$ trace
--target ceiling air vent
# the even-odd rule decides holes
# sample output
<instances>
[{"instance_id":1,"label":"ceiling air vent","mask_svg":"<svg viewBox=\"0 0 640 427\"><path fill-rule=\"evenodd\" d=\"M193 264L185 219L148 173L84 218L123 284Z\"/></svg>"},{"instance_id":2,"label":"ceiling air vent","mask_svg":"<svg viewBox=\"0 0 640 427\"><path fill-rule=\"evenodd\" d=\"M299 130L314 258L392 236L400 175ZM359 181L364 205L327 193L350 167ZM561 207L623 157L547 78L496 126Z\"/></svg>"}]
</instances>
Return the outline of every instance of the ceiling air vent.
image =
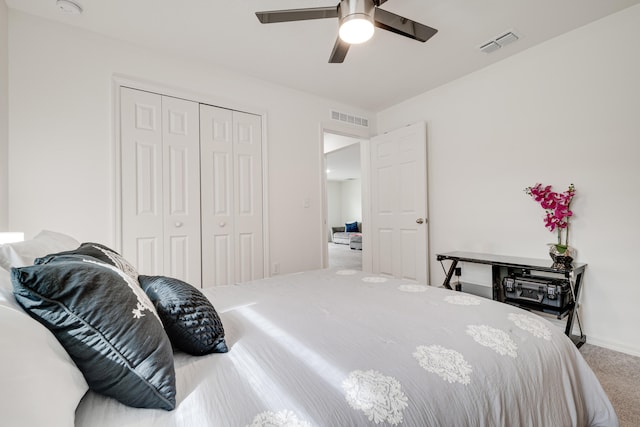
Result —
<instances>
[{"instance_id":1,"label":"ceiling air vent","mask_svg":"<svg viewBox=\"0 0 640 427\"><path fill-rule=\"evenodd\" d=\"M480 50L485 53L490 53L495 51L501 48L499 44L494 41L491 41L484 44L480 47Z\"/></svg>"},{"instance_id":2,"label":"ceiling air vent","mask_svg":"<svg viewBox=\"0 0 640 427\"><path fill-rule=\"evenodd\" d=\"M369 123L367 118L359 117L351 114L340 112L335 110L331 110L331 119L334 120L344 122L346 123L364 127L369 127Z\"/></svg>"},{"instance_id":3,"label":"ceiling air vent","mask_svg":"<svg viewBox=\"0 0 640 427\"><path fill-rule=\"evenodd\" d=\"M490 53L495 51L506 45L514 42L518 40L519 36L512 31L507 32L495 37L493 40L490 40L482 44L479 48L482 52L486 53Z\"/></svg>"},{"instance_id":4,"label":"ceiling air vent","mask_svg":"<svg viewBox=\"0 0 640 427\"><path fill-rule=\"evenodd\" d=\"M508 32L498 37L497 36L496 41L500 46L504 46L508 44L512 43L518 40L519 39L517 35L512 32Z\"/></svg>"}]
</instances>

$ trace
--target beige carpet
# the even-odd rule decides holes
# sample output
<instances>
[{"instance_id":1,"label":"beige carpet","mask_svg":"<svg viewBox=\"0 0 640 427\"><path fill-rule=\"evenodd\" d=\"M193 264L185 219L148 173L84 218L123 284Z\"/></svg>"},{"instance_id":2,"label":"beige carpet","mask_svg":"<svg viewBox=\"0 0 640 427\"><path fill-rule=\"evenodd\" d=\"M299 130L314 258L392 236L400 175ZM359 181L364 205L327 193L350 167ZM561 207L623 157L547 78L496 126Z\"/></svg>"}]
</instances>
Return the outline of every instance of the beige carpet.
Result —
<instances>
[{"instance_id":1,"label":"beige carpet","mask_svg":"<svg viewBox=\"0 0 640 427\"><path fill-rule=\"evenodd\" d=\"M328 245L329 267L334 268L349 269L362 270L362 250L358 250L350 249L349 245L330 243Z\"/></svg>"},{"instance_id":2,"label":"beige carpet","mask_svg":"<svg viewBox=\"0 0 640 427\"><path fill-rule=\"evenodd\" d=\"M640 427L640 357L636 357L588 344L584 344L580 350L585 359L595 373L612 403L619 419L621 427Z\"/></svg>"}]
</instances>

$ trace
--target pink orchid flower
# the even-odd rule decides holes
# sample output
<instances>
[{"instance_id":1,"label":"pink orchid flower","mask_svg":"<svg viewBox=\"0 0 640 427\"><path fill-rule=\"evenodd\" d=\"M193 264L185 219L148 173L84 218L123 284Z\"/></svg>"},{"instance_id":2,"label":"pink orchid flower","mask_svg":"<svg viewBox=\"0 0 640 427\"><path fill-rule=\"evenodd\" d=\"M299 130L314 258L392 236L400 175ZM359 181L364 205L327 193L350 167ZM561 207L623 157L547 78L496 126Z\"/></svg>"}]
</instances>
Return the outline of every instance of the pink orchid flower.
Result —
<instances>
[{"instance_id":1,"label":"pink orchid flower","mask_svg":"<svg viewBox=\"0 0 640 427\"><path fill-rule=\"evenodd\" d=\"M538 202L545 211L544 223L546 228L552 232L558 230L558 245L566 247L568 244L568 237L569 219L574 215L570 208L570 204L575 194L575 187L572 183L566 192L561 193L553 192L551 186L547 186L543 187L539 182L535 186L525 188L525 192ZM565 230L565 243L562 242L562 230Z\"/></svg>"}]
</instances>

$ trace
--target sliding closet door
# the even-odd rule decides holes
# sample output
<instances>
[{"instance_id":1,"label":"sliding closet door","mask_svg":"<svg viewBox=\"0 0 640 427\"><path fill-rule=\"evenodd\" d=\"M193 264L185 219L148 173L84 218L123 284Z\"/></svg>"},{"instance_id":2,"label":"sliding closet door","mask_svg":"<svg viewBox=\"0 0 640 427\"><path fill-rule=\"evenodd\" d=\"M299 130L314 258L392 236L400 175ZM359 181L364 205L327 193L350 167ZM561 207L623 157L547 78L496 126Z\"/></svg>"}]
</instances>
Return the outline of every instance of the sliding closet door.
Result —
<instances>
[{"instance_id":1,"label":"sliding closet door","mask_svg":"<svg viewBox=\"0 0 640 427\"><path fill-rule=\"evenodd\" d=\"M201 104L200 109L201 159L201 175L203 286L223 285L263 278L262 194L262 162L261 117L254 115Z\"/></svg>"},{"instance_id":2,"label":"sliding closet door","mask_svg":"<svg viewBox=\"0 0 640 427\"><path fill-rule=\"evenodd\" d=\"M126 88L121 88L122 234L123 256L132 262L141 274L161 274L181 279L196 286L201 284L200 220L199 117L197 103Z\"/></svg>"}]
</instances>

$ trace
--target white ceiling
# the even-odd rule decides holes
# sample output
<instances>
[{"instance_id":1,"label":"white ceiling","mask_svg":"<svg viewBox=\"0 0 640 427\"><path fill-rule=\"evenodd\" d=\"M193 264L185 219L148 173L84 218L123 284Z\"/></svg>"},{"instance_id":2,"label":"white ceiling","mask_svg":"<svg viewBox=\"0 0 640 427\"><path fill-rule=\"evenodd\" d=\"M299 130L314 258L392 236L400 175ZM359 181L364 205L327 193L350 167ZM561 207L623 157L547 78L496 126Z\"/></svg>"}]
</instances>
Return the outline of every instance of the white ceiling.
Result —
<instances>
[{"instance_id":1,"label":"white ceiling","mask_svg":"<svg viewBox=\"0 0 640 427\"><path fill-rule=\"evenodd\" d=\"M325 133L323 139L325 156L326 176L328 181L341 181L357 179L361 179L360 147L359 142L364 141L356 138L329 133Z\"/></svg>"},{"instance_id":2,"label":"white ceiling","mask_svg":"<svg viewBox=\"0 0 640 427\"><path fill-rule=\"evenodd\" d=\"M357 143L363 141L363 140L354 137L325 132L323 136L323 141L324 153L327 154L340 149Z\"/></svg>"},{"instance_id":3,"label":"white ceiling","mask_svg":"<svg viewBox=\"0 0 640 427\"><path fill-rule=\"evenodd\" d=\"M9 7L181 57L200 60L265 80L376 112L423 92L479 69L563 33L640 2L635 0L388 0L382 7L389 11L438 29L438 33L424 44L377 28L371 41L362 45L352 46L343 64L327 64L337 33L338 19L329 19L264 25L259 23L253 12L260 11L337 5L337 0L77 0L85 11L81 16L64 15L57 10L55 0L5 0ZM491 54L481 53L477 47L508 30L514 30L521 39Z\"/></svg>"}]
</instances>

